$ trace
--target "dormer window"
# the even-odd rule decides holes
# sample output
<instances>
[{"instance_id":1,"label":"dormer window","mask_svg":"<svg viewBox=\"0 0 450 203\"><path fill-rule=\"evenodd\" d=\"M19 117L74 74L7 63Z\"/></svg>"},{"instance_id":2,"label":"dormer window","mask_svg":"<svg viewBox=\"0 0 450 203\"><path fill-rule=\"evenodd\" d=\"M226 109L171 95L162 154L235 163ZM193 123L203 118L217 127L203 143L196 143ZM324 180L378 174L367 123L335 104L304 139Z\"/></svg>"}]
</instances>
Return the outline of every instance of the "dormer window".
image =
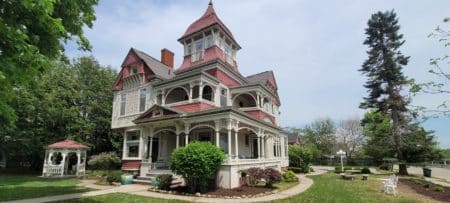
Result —
<instances>
[{"instance_id":1,"label":"dormer window","mask_svg":"<svg viewBox=\"0 0 450 203\"><path fill-rule=\"evenodd\" d=\"M196 41L195 42L195 51L198 52L202 51L203 49L203 39L201 39Z\"/></svg>"},{"instance_id":2,"label":"dormer window","mask_svg":"<svg viewBox=\"0 0 450 203\"><path fill-rule=\"evenodd\" d=\"M211 47L213 44L213 39L212 35L208 35L207 37L206 35L206 44L205 49Z\"/></svg>"},{"instance_id":3,"label":"dormer window","mask_svg":"<svg viewBox=\"0 0 450 203\"><path fill-rule=\"evenodd\" d=\"M137 65L133 65L131 66L130 67L130 75L134 75L138 73L138 70Z\"/></svg>"}]
</instances>

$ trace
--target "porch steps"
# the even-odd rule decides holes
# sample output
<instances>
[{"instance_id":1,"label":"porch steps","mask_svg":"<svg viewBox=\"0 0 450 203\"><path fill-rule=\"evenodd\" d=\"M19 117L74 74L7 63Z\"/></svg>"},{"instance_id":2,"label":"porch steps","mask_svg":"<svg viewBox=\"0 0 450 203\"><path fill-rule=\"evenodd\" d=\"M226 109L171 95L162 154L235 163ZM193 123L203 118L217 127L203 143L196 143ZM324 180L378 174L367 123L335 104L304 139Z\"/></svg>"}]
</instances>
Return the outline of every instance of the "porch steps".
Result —
<instances>
[{"instance_id":1,"label":"porch steps","mask_svg":"<svg viewBox=\"0 0 450 203\"><path fill-rule=\"evenodd\" d=\"M154 171L151 173L147 173L146 176L140 176L133 180L133 183L138 184L147 185L151 185L152 181L152 179L161 174L171 174L173 173L169 170L165 171ZM170 188L174 188L182 186L184 182L182 178L175 175L174 175L172 180Z\"/></svg>"}]
</instances>

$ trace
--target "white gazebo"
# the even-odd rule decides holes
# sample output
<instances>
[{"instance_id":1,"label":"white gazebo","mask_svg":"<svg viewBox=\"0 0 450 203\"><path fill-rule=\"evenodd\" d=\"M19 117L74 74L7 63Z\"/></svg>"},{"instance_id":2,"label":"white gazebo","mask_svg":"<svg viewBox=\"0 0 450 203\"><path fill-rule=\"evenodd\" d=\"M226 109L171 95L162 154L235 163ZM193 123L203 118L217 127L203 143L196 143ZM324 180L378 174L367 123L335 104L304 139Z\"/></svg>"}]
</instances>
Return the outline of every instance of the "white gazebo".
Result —
<instances>
[{"instance_id":1,"label":"white gazebo","mask_svg":"<svg viewBox=\"0 0 450 203\"><path fill-rule=\"evenodd\" d=\"M76 176L82 176L85 174L86 158L86 152L88 149L88 147L84 145L72 140L67 139L62 141L51 144L46 147L42 177L53 177Z\"/></svg>"}]
</instances>

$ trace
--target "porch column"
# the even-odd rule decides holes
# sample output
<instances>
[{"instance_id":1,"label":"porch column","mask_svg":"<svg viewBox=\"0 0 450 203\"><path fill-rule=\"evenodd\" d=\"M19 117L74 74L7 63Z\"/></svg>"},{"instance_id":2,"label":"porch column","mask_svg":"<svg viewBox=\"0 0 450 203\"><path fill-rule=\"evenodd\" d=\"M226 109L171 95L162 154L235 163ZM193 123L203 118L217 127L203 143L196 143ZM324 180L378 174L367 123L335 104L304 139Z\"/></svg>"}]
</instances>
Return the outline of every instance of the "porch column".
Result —
<instances>
[{"instance_id":1,"label":"porch column","mask_svg":"<svg viewBox=\"0 0 450 203\"><path fill-rule=\"evenodd\" d=\"M165 89L163 89L162 92L162 98L161 105L164 106L165 106L165 98L166 100L165 95Z\"/></svg>"},{"instance_id":2,"label":"porch column","mask_svg":"<svg viewBox=\"0 0 450 203\"><path fill-rule=\"evenodd\" d=\"M261 159L261 135L257 135L257 139L258 151L258 159Z\"/></svg>"},{"instance_id":3,"label":"porch column","mask_svg":"<svg viewBox=\"0 0 450 203\"><path fill-rule=\"evenodd\" d=\"M221 131L217 130L215 132L215 138L216 146L219 147L220 147L220 141L219 143L220 139L220 132Z\"/></svg>"},{"instance_id":4,"label":"porch column","mask_svg":"<svg viewBox=\"0 0 450 203\"><path fill-rule=\"evenodd\" d=\"M179 148L179 137L180 137L178 133L176 136L176 148Z\"/></svg>"},{"instance_id":5,"label":"porch column","mask_svg":"<svg viewBox=\"0 0 450 203\"><path fill-rule=\"evenodd\" d=\"M199 87L199 101L202 101L203 99L202 95L203 93L203 84L204 83L200 82Z\"/></svg>"},{"instance_id":6,"label":"porch column","mask_svg":"<svg viewBox=\"0 0 450 203\"><path fill-rule=\"evenodd\" d=\"M235 159L238 159L238 154L239 156L238 151L238 131L235 130L234 133L235 147Z\"/></svg>"},{"instance_id":7,"label":"porch column","mask_svg":"<svg viewBox=\"0 0 450 203\"><path fill-rule=\"evenodd\" d=\"M231 129L228 129L228 138L227 136L228 142L228 157L231 158L232 157L231 152L232 151L231 148L232 144L231 146Z\"/></svg>"},{"instance_id":8,"label":"porch column","mask_svg":"<svg viewBox=\"0 0 450 203\"><path fill-rule=\"evenodd\" d=\"M123 135L123 148L122 159L124 159L127 155L126 145L127 139L126 132L124 132Z\"/></svg>"},{"instance_id":9,"label":"porch column","mask_svg":"<svg viewBox=\"0 0 450 203\"><path fill-rule=\"evenodd\" d=\"M193 102L192 101L193 95L193 84L190 84L189 87L189 103Z\"/></svg>"},{"instance_id":10,"label":"porch column","mask_svg":"<svg viewBox=\"0 0 450 203\"><path fill-rule=\"evenodd\" d=\"M144 156L143 157L144 150L144 137L143 139L144 135L144 129L141 129L139 139L139 143L138 147L139 146L138 156L141 160Z\"/></svg>"},{"instance_id":11,"label":"porch column","mask_svg":"<svg viewBox=\"0 0 450 203\"><path fill-rule=\"evenodd\" d=\"M261 146L262 158L264 158L265 160L266 156L265 154L267 153L265 152L266 150L266 141L265 137L267 137L263 135L261 138L262 138Z\"/></svg>"},{"instance_id":12,"label":"porch column","mask_svg":"<svg viewBox=\"0 0 450 203\"><path fill-rule=\"evenodd\" d=\"M149 162L152 162L152 153L153 139L153 135L151 135L150 139L150 143L148 157L149 155L148 159L149 157Z\"/></svg>"},{"instance_id":13,"label":"porch column","mask_svg":"<svg viewBox=\"0 0 450 203\"><path fill-rule=\"evenodd\" d=\"M184 125L185 129L184 127L185 135L185 146L189 145L188 144L188 138L189 140L188 136L189 138L190 123L186 123L184 124L185 126Z\"/></svg>"},{"instance_id":14,"label":"porch column","mask_svg":"<svg viewBox=\"0 0 450 203\"><path fill-rule=\"evenodd\" d=\"M257 102L257 108L260 108L260 96L258 92L257 94L257 99L256 104Z\"/></svg>"}]
</instances>

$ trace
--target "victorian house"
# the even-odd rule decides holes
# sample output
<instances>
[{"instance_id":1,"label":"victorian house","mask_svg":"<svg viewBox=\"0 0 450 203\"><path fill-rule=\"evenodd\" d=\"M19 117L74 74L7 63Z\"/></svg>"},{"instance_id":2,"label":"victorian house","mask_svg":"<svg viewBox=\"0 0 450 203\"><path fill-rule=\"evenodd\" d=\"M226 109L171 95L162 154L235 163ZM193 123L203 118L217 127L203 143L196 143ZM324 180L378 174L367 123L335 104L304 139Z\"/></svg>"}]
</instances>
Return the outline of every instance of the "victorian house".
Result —
<instances>
[{"instance_id":1,"label":"victorian house","mask_svg":"<svg viewBox=\"0 0 450 203\"><path fill-rule=\"evenodd\" d=\"M131 48L123 61L119 75L113 86L114 94L112 121L112 128L121 131L124 137L123 141L122 170L138 172L142 177L153 174L170 172L169 166L171 153L174 149L196 141L210 142L223 150L229 156L220 169L217 180L218 186L226 188L238 187L240 171L252 167L271 167L281 170L288 166L287 147L288 139L279 126L279 108L281 104L277 91L278 87L272 71L266 71L245 77L240 73L236 59L237 53L241 48L231 32L217 16L211 3L209 3L207 10L199 19L192 23L178 40L184 48L181 67L174 69L174 53L166 49L161 49L161 61L137 49Z\"/></svg>"}]
</instances>

